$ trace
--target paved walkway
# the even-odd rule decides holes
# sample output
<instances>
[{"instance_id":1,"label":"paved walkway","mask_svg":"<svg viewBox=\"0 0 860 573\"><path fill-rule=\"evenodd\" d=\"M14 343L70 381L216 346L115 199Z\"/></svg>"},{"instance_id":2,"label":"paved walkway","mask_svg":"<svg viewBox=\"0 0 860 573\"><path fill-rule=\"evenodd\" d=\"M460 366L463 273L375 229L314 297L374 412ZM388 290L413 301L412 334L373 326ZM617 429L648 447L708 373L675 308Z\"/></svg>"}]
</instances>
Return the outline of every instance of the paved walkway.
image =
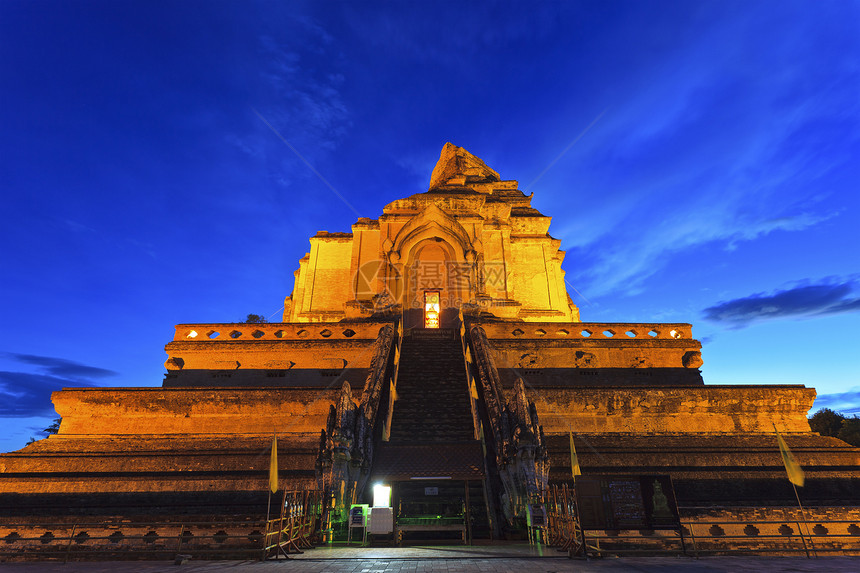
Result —
<instances>
[{"instance_id":1,"label":"paved walkway","mask_svg":"<svg viewBox=\"0 0 860 573\"><path fill-rule=\"evenodd\" d=\"M394 548L388 547L321 547L277 561L191 561L178 567L171 561L36 563L0 563L0 573L241 573L247 571L251 573L281 572L286 573L537 573L588 572L703 573L838 572L860 572L860 557L823 557L809 560L805 556L793 557L708 557L697 560L686 557L629 557L586 560L569 560L565 554L544 546L515 545L459 546L439 546Z\"/></svg>"}]
</instances>

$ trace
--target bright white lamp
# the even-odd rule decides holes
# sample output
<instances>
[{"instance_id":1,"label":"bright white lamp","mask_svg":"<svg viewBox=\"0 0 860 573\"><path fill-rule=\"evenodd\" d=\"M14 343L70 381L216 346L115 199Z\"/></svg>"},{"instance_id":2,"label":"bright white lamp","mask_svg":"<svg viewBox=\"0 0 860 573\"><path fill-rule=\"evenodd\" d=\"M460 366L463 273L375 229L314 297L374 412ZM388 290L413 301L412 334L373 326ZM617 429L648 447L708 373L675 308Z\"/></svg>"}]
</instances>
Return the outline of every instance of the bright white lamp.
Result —
<instances>
[{"instance_id":1,"label":"bright white lamp","mask_svg":"<svg viewBox=\"0 0 860 573\"><path fill-rule=\"evenodd\" d=\"M381 484L376 484L373 488L373 507L390 507L391 487Z\"/></svg>"}]
</instances>

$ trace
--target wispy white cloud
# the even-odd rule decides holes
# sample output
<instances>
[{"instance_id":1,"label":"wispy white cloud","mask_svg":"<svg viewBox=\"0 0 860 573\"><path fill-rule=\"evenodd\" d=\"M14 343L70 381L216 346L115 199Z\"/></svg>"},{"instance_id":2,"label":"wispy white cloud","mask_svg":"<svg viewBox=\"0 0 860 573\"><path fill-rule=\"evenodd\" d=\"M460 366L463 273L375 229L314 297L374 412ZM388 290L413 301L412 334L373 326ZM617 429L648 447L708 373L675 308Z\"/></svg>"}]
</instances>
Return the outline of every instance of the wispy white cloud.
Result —
<instances>
[{"instance_id":1,"label":"wispy white cloud","mask_svg":"<svg viewBox=\"0 0 860 573\"><path fill-rule=\"evenodd\" d=\"M822 64L803 52L816 37L800 25L775 38L784 45L767 52L782 56L779 62L749 57L759 41L745 23L716 22L710 34L683 47L648 72L653 78L629 85L629 97L623 104L615 105L578 149L576 170L605 168L600 208L583 205L575 225L555 229L567 248L575 249L573 260L586 260L568 276L590 296L639 293L645 280L661 271L671 261L700 245L716 243L729 250L776 232L800 232L838 216L842 209L819 183L822 177L849 164L860 145L860 104L855 97L860 75L856 67L843 66L853 80L816 85L810 81Z\"/></svg>"},{"instance_id":2,"label":"wispy white cloud","mask_svg":"<svg viewBox=\"0 0 860 573\"><path fill-rule=\"evenodd\" d=\"M304 149L304 153L310 157L319 156L320 152L329 152L335 149L338 143L349 127L349 113L339 89L345 79L343 74L316 69L307 56L299 51L313 49L313 43L296 46L289 42L281 42L266 36L261 41L263 57L268 59L269 64L262 73L272 91L265 104L258 105L260 110L284 136Z\"/></svg>"},{"instance_id":3,"label":"wispy white cloud","mask_svg":"<svg viewBox=\"0 0 860 573\"><path fill-rule=\"evenodd\" d=\"M462 3L457 5L442 3L407 3L386 4L379 10L364 5L344 6L346 18L354 33L366 43L387 51L392 58L406 60L421 65L433 64L442 65L449 71L461 71L488 52L503 49L522 42L538 42L548 40L555 34L571 32L565 23L576 19L575 13L581 9L572 3L545 3L519 4L507 2ZM445 11L456 11L446 16Z\"/></svg>"},{"instance_id":4,"label":"wispy white cloud","mask_svg":"<svg viewBox=\"0 0 860 573\"><path fill-rule=\"evenodd\" d=\"M295 17L284 27L283 34L267 35L258 38L257 90L250 101L252 108L261 114L314 165L321 162L335 150L351 126L350 113L341 89L346 80L344 58L337 50L332 37L323 27L306 17ZM280 186L289 186L295 181L314 177L296 157L283 146L267 127L256 119L253 110L249 108L248 116L253 122L244 125L245 133L230 133L225 136L226 143L239 149L243 154L265 164L271 180Z\"/></svg>"}]
</instances>

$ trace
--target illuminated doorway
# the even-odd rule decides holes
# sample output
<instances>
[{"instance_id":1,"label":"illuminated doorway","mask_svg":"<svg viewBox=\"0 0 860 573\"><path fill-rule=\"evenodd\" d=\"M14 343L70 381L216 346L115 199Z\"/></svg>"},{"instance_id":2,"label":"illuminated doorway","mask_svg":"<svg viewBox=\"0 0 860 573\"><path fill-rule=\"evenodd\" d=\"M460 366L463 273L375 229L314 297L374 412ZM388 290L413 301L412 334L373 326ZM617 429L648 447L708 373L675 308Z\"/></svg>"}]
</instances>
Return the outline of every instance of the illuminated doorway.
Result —
<instances>
[{"instance_id":1,"label":"illuminated doorway","mask_svg":"<svg viewBox=\"0 0 860 573\"><path fill-rule=\"evenodd\" d=\"M439 328L440 324L440 291L424 291L424 328Z\"/></svg>"}]
</instances>

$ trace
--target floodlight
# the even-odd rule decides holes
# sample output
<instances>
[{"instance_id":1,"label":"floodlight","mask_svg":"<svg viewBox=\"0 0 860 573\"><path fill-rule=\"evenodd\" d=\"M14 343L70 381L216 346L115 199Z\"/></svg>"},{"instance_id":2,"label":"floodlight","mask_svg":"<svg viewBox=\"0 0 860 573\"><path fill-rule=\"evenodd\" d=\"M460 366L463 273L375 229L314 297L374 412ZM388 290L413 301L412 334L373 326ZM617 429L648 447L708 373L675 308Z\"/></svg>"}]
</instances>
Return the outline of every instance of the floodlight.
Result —
<instances>
[{"instance_id":1,"label":"floodlight","mask_svg":"<svg viewBox=\"0 0 860 573\"><path fill-rule=\"evenodd\" d=\"M373 488L373 507L390 507L391 487L383 484L376 484Z\"/></svg>"}]
</instances>

